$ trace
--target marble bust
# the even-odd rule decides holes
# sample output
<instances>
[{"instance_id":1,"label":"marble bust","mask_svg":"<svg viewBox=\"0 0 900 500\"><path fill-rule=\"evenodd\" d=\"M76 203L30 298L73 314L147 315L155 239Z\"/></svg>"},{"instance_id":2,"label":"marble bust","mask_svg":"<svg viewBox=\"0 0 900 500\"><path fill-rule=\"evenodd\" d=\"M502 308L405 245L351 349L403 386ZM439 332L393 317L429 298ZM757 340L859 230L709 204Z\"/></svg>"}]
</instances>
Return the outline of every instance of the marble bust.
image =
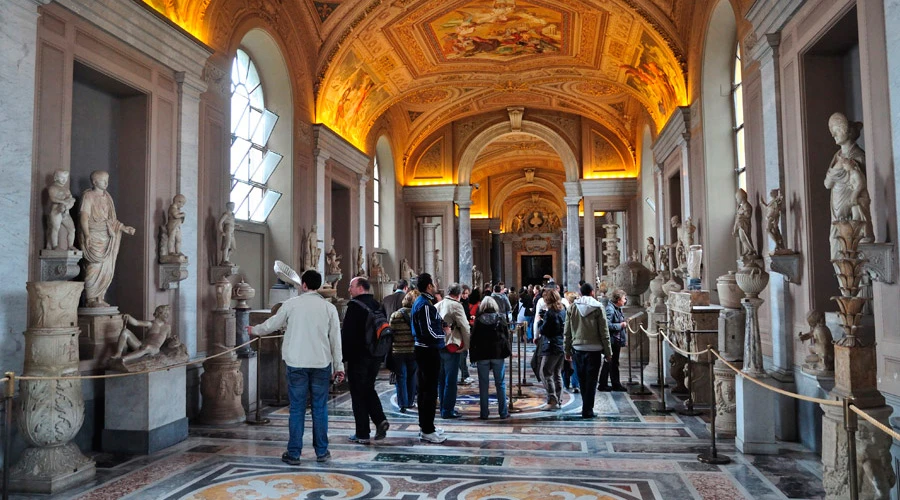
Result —
<instances>
[{"instance_id":1,"label":"marble bust","mask_svg":"<svg viewBox=\"0 0 900 500\"><path fill-rule=\"evenodd\" d=\"M83 192L79 218L80 241L85 262L85 282L86 306L90 308L110 306L103 300L114 276L116 260L119 250L122 233L133 235L136 229L126 225L117 219L114 203L107 190L109 182L109 173L104 171L94 171L91 175L92 188Z\"/></svg>"},{"instance_id":2,"label":"marble bust","mask_svg":"<svg viewBox=\"0 0 900 500\"><path fill-rule=\"evenodd\" d=\"M857 143L862 125L858 122L851 122L841 113L835 113L829 118L828 126L836 144L841 147L834 155L827 171L824 183L826 188L831 191L830 204L832 222L843 220L855 220L865 222L862 242L870 242L874 240L870 209L871 200L867 188L865 153ZM840 246L837 236L837 228L832 226L830 237L832 259L840 258Z\"/></svg>"},{"instance_id":3,"label":"marble bust","mask_svg":"<svg viewBox=\"0 0 900 500\"><path fill-rule=\"evenodd\" d=\"M230 259L231 255L236 249L236 244L234 235L235 225L235 217L234 213L235 205L232 201L226 204L226 209L220 217L217 224L218 240L218 265L223 266L232 266Z\"/></svg>"},{"instance_id":4,"label":"marble bust","mask_svg":"<svg viewBox=\"0 0 900 500\"><path fill-rule=\"evenodd\" d=\"M55 170L53 180L48 189L49 206L48 204L46 246L46 250L75 250L75 229L74 222L69 212L74 206L76 201L67 185L69 178L69 170ZM64 229L66 233L66 240L61 242L59 238L60 229Z\"/></svg>"}]
</instances>

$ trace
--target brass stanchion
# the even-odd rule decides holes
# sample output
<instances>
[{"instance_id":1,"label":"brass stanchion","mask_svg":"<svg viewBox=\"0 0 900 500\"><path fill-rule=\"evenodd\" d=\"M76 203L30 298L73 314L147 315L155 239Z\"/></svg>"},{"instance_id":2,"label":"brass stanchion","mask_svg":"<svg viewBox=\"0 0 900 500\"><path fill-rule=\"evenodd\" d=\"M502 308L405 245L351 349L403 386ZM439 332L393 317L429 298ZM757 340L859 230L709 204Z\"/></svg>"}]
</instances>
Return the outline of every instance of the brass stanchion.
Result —
<instances>
[{"instance_id":1,"label":"brass stanchion","mask_svg":"<svg viewBox=\"0 0 900 500\"><path fill-rule=\"evenodd\" d=\"M718 455L716 443L716 423L717 405L715 400L714 381L714 358L711 352L711 346L707 344L707 349L710 384L710 396L711 400L710 409L710 432L711 440L709 452L699 454L697 458L699 462L716 465L723 465L731 462L730 457Z\"/></svg>"},{"instance_id":2,"label":"brass stanchion","mask_svg":"<svg viewBox=\"0 0 900 500\"><path fill-rule=\"evenodd\" d=\"M849 486L850 500L858 500L859 496L857 466L856 440L855 435L858 428L858 416L849 408L853 403L853 398L844 398L842 407L844 420L844 426L847 433Z\"/></svg>"},{"instance_id":3,"label":"brass stanchion","mask_svg":"<svg viewBox=\"0 0 900 500\"><path fill-rule=\"evenodd\" d=\"M658 366L658 384L660 392L660 400L652 404L651 407L652 411L656 413L670 413L675 410L667 405L665 398L665 388L666 388L663 369L663 336L658 333L657 338Z\"/></svg>"},{"instance_id":4,"label":"brass stanchion","mask_svg":"<svg viewBox=\"0 0 900 500\"><path fill-rule=\"evenodd\" d=\"M13 400L15 392L15 372L5 372L7 378L6 389L4 393L5 426L4 431L4 443L3 447L4 451L3 464L3 489L2 496L3 500L8 500L9 494L10 457L11 435L13 404Z\"/></svg>"},{"instance_id":5,"label":"brass stanchion","mask_svg":"<svg viewBox=\"0 0 900 500\"><path fill-rule=\"evenodd\" d=\"M638 338L639 348L639 362L640 382L638 387L633 389L629 391L630 394L635 395L649 395L653 393L645 386L643 368L644 370L643 347L643 338L646 336L642 333ZM638 331L640 333L640 327Z\"/></svg>"},{"instance_id":6,"label":"brass stanchion","mask_svg":"<svg viewBox=\"0 0 900 500\"><path fill-rule=\"evenodd\" d=\"M256 403L255 416L253 419L247 418L246 423L250 425L264 425L270 423L270 418L260 418L261 402L260 391L260 364L258 363L256 373ZM257 336L258 348L261 354L261 347L262 337ZM256 357L258 361L262 358L260 354Z\"/></svg>"}]
</instances>

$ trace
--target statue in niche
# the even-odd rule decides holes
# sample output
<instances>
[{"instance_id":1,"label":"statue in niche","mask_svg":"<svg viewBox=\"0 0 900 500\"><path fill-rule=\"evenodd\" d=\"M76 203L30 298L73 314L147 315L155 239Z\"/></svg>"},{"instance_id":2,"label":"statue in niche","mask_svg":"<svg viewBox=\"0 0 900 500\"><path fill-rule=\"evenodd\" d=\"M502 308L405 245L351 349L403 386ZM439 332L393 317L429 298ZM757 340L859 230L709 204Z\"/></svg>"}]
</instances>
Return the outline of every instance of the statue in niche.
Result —
<instances>
[{"instance_id":1,"label":"statue in niche","mask_svg":"<svg viewBox=\"0 0 900 500\"><path fill-rule=\"evenodd\" d=\"M667 245L662 245L659 250L658 265L658 271L661 273L665 273L669 271L670 259L669 253L669 249Z\"/></svg>"},{"instance_id":2,"label":"statue in niche","mask_svg":"<svg viewBox=\"0 0 900 500\"><path fill-rule=\"evenodd\" d=\"M810 341L809 350L809 355L805 358L803 367L807 370L818 373L834 371L834 355L833 338L831 332L826 325L825 315L821 312L816 310L810 310L807 316L807 322L810 328L809 332L799 334L800 341Z\"/></svg>"},{"instance_id":3,"label":"statue in niche","mask_svg":"<svg viewBox=\"0 0 900 500\"><path fill-rule=\"evenodd\" d=\"M326 266L326 274L332 275L341 274L340 262L342 257L336 253L334 245L334 238L331 238L331 243L329 251L325 254Z\"/></svg>"},{"instance_id":4,"label":"statue in niche","mask_svg":"<svg viewBox=\"0 0 900 500\"><path fill-rule=\"evenodd\" d=\"M49 202L47 218L46 250L75 250L75 226L69 211L74 207L76 201L67 185L69 178L69 170L56 170L53 177L53 181L48 187L48 194ZM61 228L66 231L66 240L61 244L59 240L59 233Z\"/></svg>"},{"instance_id":5,"label":"statue in niche","mask_svg":"<svg viewBox=\"0 0 900 500\"><path fill-rule=\"evenodd\" d=\"M118 338L116 354L111 361L112 366L122 366L146 356L155 356L163 350L177 351L184 347L173 333L170 323L170 305L160 305L155 310L153 319L148 321L137 320L127 313L123 315L123 327ZM142 342L133 332L129 330L127 326L148 328ZM127 349L132 350L132 352L125 354Z\"/></svg>"},{"instance_id":6,"label":"statue in niche","mask_svg":"<svg viewBox=\"0 0 900 500\"><path fill-rule=\"evenodd\" d=\"M117 219L113 200L107 191L109 180L108 171L94 171L91 175L92 188L83 192L79 219L80 241L85 261L85 278L86 306L90 308L97 307L109 307L104 298L114 276L116 260L119 250L122 233L133 235L136 229L126 225Z\"/></svg>"},{"instance_id":7,"label":"statue in niche","mask_svg":"<svg viewBox=\"0 0 900 500\"><path fill-rule=\"evenodd\" d=\"M304 262L304 270L313 269L317 269L319 259L321 254L321 250L318 246L317 224L313 224L309 232L306 237L306 254Z\"/></svg>"},{"instance_id":8,"label":"statue in niche","mask_svg":"<svg viewBox=\"0 0 900 500\"><path fill-rule=\"evenodd\" d=\"M182 233L181 226L185 219L185 214L182 210L186 202L186 198L183 195L179 194L173 198L173 201L168 210L165 224L160 227L159 250L159 259L160 263L180 263L187 262L187 257L181 253Z\"/></svg>"},{"instance_id":9,"label":"statue in niche","mask_svg":"<svg viewBox=\"0 0 900 500\"><path fill-rule=\"evenodd\" d=\"M226 202L226 209L219 218L217 225L218 238L219 242L218 249L218 266L234 266L230 260L231 255L236 249L236 243L234 235L235 225L235 217L234 212L235 206L234 202Z\"/></svg>"},{"instance_id":10,"label":"statue in niche","mask_svg":"<svg viewBox=\"0 0 900 500\"><path fill-rule=\"evenodd\" d=\"M770 200L767 204L764 199L759 202L765 207L766 229L776 247L772 253L774 255L792 253L785 248L783 236L780 227L781 216L785 211L785 199L778 188L770 190Z\"/></svg>"},{"instance_id":11,"label":"statue in niche","mask_svg":"<svg viewBox=\"0 0 900 500\"><path fill-rule=\"evenodd\" d=\"M540 230L542 225L544 224L544 220L538 211L534 211L529 221L529 225L532 231L536 231Z\"/></svg>"},{"instance_id":12,"label":"statue in niche","mask_svg":"<svg viewBox=\"0 0 900 500\"><path fill-rule=\"evenodd\" d=\"M735 197L737 204L735 218L732 235L738 238L740 254L746 258L751 258L757 254L753 246L751 236L751 228L753 211L753 207L748 201L748 195L744 189L740 188L736 192Z\"/></svg>"},{"instance_id":13,"label":"statue in niche","mask_svg":"<svg viewBox=\"0 0 900 500\"><path fill-rule=\"evenodd\" d=\"M364 265L364 250L362 246L359 246L357 253L357 269L356 276L366 276L366 273Z\"/></svg>"},{"instance_id":14,"label":"statue in niche","mask_svg":"<svg viewBox=\"0 0 900 500\"><path fill-rule=\"evenodd\" d=\"M862 124L858 122L851 122L841 113L835 113L829 118L828 125L835 142L840 148L834 155L825 177L824 186L831 191L831 221L854 220L865 222L862 242L872 242L874 235L871 218L869 196L865 171L865 153L856 142L859 137ZM837 229L832 225L830 237L832 259L840 258L840 245L837 238Z\"/></svg>"},{"instance_id":15,"label":"statue in niche","mask_svg":"<svg viewBox=\"0 0 900 500\"><path fill-rule=\"evenodd\" d=\"M524 214L517 214L512 222L512 232L516 233L520 233L524 231Z\"/></svg>"},{"instance_id":16,"label":"statue in niche","mask_svg":"<svg viewBox=\"0 0 900 500\"><path fill-rule=\"evenodd\" d=\"M369 277L370 279L380 283L390 281L390 279L383 267L377 252L373 251L369 257Z\"/></svg>"},{"instance_id":17,"label":"statue in niche","mask_svg":"<svg viewBox=\"0 0 900 500\"><path fill-rule=\"evenodd\" d=\"M655 273L657 272L656 255L656 248L655 241L654 237L651 236L647 238L648 245L647 243L645 260L648 268L651 272Z\"/></svg>"},{"instance_id":18,"label":"statue in niche","mask_svg":"<svg viewBox=\"0 0 900 500\"><path fill-rule=\"evenodd\" d=\"M408 280L416 277L415 273L409 264L408 259L404 258L401 261L401 274L400 279L406 279Z\"/></svg>"}]
</instances>

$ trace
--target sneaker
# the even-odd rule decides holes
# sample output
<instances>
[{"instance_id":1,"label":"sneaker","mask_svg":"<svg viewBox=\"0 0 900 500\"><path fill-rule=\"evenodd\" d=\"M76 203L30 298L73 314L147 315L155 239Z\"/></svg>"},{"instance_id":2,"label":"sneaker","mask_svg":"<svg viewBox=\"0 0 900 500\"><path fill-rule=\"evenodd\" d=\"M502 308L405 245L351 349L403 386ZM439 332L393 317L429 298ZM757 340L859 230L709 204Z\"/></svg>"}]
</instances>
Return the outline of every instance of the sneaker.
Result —
<instances>
[{"instance_id":1,"label":"sneaker","mask_svg":"<svg viewBox=\"0 0 900 500\"><path fill-rule=\"evenodd\" d=\"M281 458L283 462L288 464L291 465L300 465L301 461L299 456L295 457L291 456L288 452L284 452Z\"/></svg>"},{"instance_id":2,"label":"sneaker","mask_svg":"<svg viewBox=\"0 0 900 500\"><path fill-rule=\"evenodd\" d=\"M377 426L378 428L374 437L375 440L382 440L386 437L386 433L390 426L389 422L385 419Z\"/></svg>"},{"instance_id":3,"label":"sneaker","mask_svg":"<svg viewBox=\"0 0 900 500\"><path fill-rule=\"evenodd\" d=\"M354 434L350 436L349 435L348 440L352 442L364 445L366 445L370 444L370 439L368 438L358 438L356 434Z\"/></svg>"},{"instance_id":4,"label":"sneaker","mask_svg":"<svg viewBox=\"0 0 900 500\"><path fill-rule=\"evenodd\" d=\"M437 432L425 434L420 432L419 435L420 440L425 442L437 444L443 443L447 438L442 434L438 434Z\"/></svg>"},{"instance_id":5,"label":"sneaker","mask_svg":"<svg viewBox=\"0 0 900 500\"><path fill-rule=\"evenodd\" d=\"M331 460L331 456L330 451L326 451L326 453L325 454L321 456L317 456L316 461L320 463L327 462Z\"/></svg>"}]
</instances>

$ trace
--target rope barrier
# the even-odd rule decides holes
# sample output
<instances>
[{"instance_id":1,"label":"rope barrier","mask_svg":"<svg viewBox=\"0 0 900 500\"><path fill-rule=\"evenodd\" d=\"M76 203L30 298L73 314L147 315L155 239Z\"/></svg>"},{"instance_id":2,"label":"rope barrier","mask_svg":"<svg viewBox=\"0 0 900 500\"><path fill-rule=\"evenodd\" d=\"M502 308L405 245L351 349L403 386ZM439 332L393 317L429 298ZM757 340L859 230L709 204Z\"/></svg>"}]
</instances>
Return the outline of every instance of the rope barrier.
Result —
<instances>
[{"instance_id":1,"label":"rope barrier","mask_svg":"<svg viewBox=\"0 0 900 500\"><path fill-rule=\"evenodd\" d=\"M19 380L44 381L55 380L80 380L101 379L125 377L152 373L201 363L230 353L258 341L264 337L256 337L256 338L242 344L213 355L200 359L193 360L151 370L144 370L137 372L121 373L98 375L58 376L59 377L36 376L28 376L22 375L15 378ZM276 338L283 337L283 334L278 336L267 336L264 338Z\"/></svg>"},{"instance_id":2,"label":"rope barrier","mask_svg":"<svg viewBox=\"0 0 900 500\"><path fill-rule=\"evenodd\" d=\"M854 405L850 404L850 408L852 411L866 420L872 425L886 433L894 439L896 440L900 440L900 434L899 434L882 423L876 420L872 417Z\"/></svg>"}]
</instances>

